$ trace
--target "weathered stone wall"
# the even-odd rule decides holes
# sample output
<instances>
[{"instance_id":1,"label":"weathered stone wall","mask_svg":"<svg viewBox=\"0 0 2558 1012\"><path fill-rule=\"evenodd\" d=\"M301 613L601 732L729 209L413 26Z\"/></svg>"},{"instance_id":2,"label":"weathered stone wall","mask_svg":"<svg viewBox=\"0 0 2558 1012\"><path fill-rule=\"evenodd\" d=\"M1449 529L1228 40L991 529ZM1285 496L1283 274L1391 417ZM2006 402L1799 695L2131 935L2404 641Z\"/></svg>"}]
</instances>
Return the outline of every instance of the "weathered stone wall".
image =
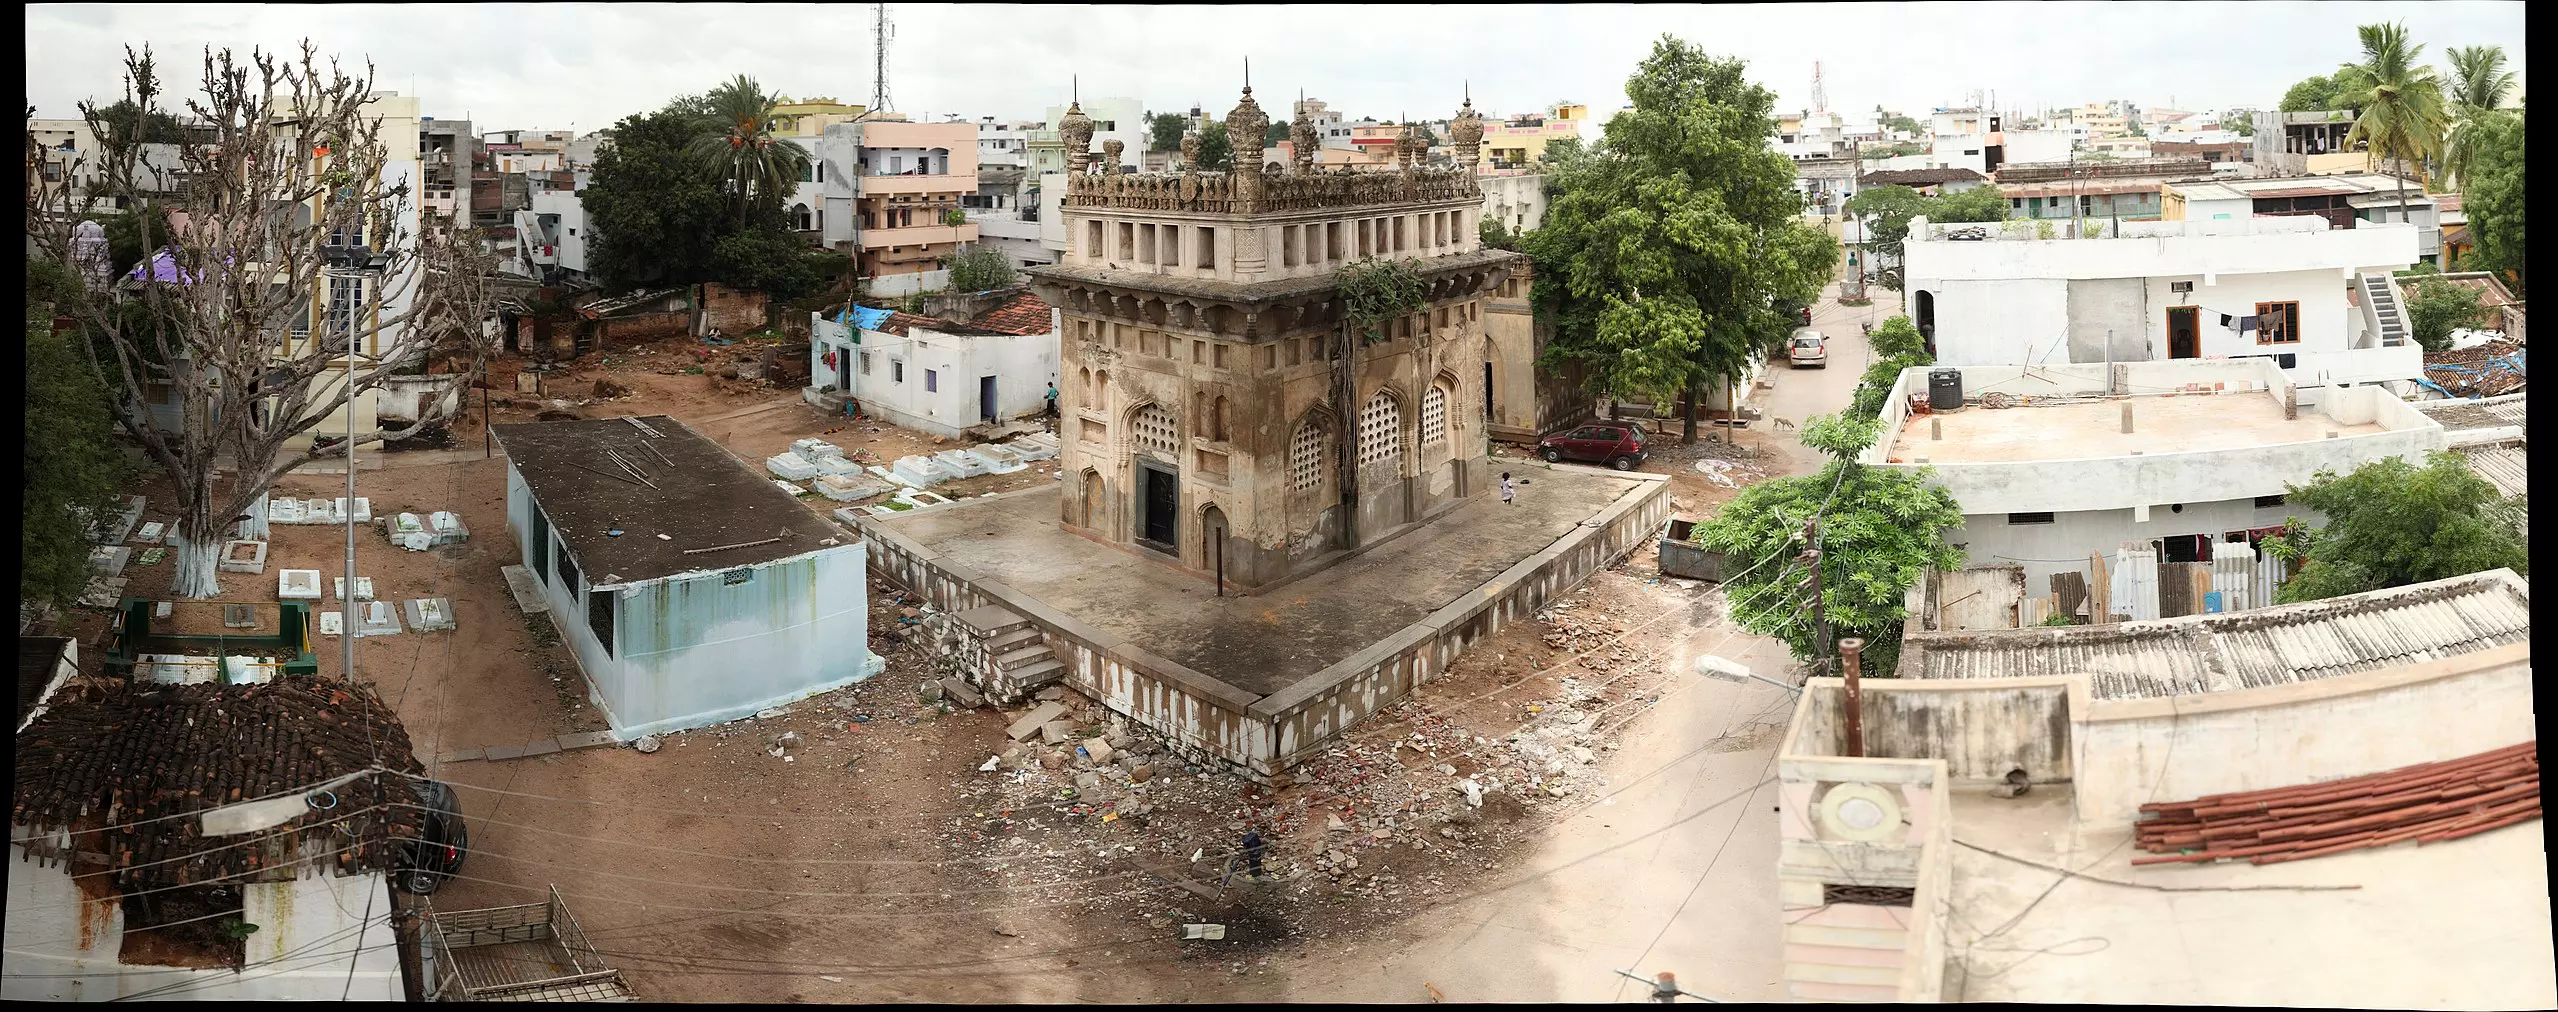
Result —
<instances>
[{"instance_id":1,"label":"weathered stone wall","mask_svg":"<svg viewBox=\"0 0 2558 1012\"><path fill-rule=\"evenodd\" d=\"M742 291L714 282L701 285L698 308L694 315L695 334L705 334L715 327L730 336L739 336L764 328L767 324L767 297L762 292Z\"/></svg>"}]
</instances>

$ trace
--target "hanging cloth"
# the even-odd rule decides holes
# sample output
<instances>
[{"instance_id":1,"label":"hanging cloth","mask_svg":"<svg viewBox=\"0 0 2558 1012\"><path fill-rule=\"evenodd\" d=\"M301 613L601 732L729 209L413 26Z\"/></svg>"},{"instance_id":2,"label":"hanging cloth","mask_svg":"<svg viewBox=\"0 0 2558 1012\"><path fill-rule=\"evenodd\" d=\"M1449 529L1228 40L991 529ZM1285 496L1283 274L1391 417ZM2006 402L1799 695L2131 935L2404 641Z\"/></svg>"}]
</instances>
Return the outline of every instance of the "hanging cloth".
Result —
<instances>
[{"instance_id":1,"label":"hanging cloth","mask_svg":"<svg viewBox=\"0 0 2558 1012\"><path fill-rule=\"evenodd\" d=\"M2261 316L2247 315L2239 318L2239 330L2241 334L2255 332L2260 329Z\"/></svg>"},{"instance_id":2,"label":"hanging cloth","mask_svg":"<svg viewBox=\"0 0 2558 1012\"><path fill-rule=\"evenodd\" d=\"M2219 322L2224 328L2235 329L2234 318L2229 314L2219 314Z\"/></svg>"}]
</instances>

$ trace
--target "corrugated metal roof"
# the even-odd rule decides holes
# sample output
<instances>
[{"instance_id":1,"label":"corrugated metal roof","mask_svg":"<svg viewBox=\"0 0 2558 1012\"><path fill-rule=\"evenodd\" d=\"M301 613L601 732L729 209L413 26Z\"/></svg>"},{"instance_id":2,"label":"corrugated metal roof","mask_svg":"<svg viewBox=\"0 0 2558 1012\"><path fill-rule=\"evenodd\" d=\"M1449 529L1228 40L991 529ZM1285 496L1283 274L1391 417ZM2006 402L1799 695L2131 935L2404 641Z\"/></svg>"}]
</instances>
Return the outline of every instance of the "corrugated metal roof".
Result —
<instances>
[{"instance_id":1,"label":"corrugated metal roof","mask_svg":"<svg viewBox=\"0 0 2558 1012\"><path fill-rule=\"evenodd\" d=\"M2465 457L2472 471L2496 486L2503 494L2518 496L2527 495L2527 446L2522 439L2459 448L2455 451Z\"/></svg>"},{"instance_id":2,"label":"corrugated metal roof","mask_svg":"<svg viewBox=\"0 0 2558 1012\"><path fill-rule=\"evenodd\" d=\"M2525 426L2527 415L2526 394L2513 394L2494 398L2433 400L2410 402L2417 410L2438 422L2448 431Z\"/></svg>"},{"instance_id":3,"label":"corrugated metal roof","mask_svg":"<svg viewBox=\"0 0 2558 1012\"><path fill-rule=\"evenodd\" d=\"M1911 678L1974 679L2086 674L2098 699L2157 698L2287 684L2453 656L2529 638L2528 584L2508 570L2301 604L2232 613L2081 627L1911 634L1905 641L1897 675Z\"/></svg>"}]
</instances>

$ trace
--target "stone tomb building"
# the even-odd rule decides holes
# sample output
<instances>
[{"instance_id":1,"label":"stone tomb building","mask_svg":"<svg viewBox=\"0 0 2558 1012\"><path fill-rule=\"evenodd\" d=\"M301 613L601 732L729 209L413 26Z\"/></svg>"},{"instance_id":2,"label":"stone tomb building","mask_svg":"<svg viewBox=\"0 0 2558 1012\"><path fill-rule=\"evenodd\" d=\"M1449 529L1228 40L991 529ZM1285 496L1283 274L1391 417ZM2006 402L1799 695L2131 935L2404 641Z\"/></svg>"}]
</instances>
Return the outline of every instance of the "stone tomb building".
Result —
<instances>
[{"instance_id":1,"label":"stone tomb building","mask_svg":"<svg viewBox=\"0 0 2558 1012\"><path fill-rule=\"evenodd\" d=\"M1469 105L1450 127L1460 163L1453 169L1423 168L1426 138L1406 134L1393 172L1317 171L1312 123L1299 113L1295 165L1263 164L1267 118L1247 88L1225 122L1235 143L1235 172L1197 172L1198 135L1184 138L1184 172L1142 175L1119 172L1116 152L1088 153L1094 124L1074 106L1060 124L1070 163L1062 216L1069 243L1060 264L1028 269L1043 297L1061 310L1061 524L1091 539L1131 547L1243 589L1271 585L1424 522L1486 489L1487 417L1493 352L1485 332L1485 304L1525 258L1479 244L1482 197L1473 172L1483 125ZM1408 262L1425 287L1421 308L1377 324L1376 338L1352 337L1339 272L1367 258Z\"/></svg>"}]
</instances>

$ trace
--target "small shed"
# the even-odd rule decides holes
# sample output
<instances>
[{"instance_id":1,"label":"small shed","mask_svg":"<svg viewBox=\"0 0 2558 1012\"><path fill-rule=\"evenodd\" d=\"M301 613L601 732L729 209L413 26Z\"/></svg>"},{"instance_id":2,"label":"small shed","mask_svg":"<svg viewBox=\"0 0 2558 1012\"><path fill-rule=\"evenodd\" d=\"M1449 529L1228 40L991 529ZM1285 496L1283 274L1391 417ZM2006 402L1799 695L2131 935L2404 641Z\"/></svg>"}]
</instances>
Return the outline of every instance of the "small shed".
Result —
<instances>
[{"instance_id":1,"label":"small shed","mask_svg":"<svg viewBox=\"0 0 2558 1012\"><path fill-rule=\"evenodd\" d=\"M868 650L866 549L714 442L669 416L497 425L494 437L508 449L508 527L563 639L570 645L617 739L714 724L869 678L885 664Z\"/></svg>"}]
</instances>

